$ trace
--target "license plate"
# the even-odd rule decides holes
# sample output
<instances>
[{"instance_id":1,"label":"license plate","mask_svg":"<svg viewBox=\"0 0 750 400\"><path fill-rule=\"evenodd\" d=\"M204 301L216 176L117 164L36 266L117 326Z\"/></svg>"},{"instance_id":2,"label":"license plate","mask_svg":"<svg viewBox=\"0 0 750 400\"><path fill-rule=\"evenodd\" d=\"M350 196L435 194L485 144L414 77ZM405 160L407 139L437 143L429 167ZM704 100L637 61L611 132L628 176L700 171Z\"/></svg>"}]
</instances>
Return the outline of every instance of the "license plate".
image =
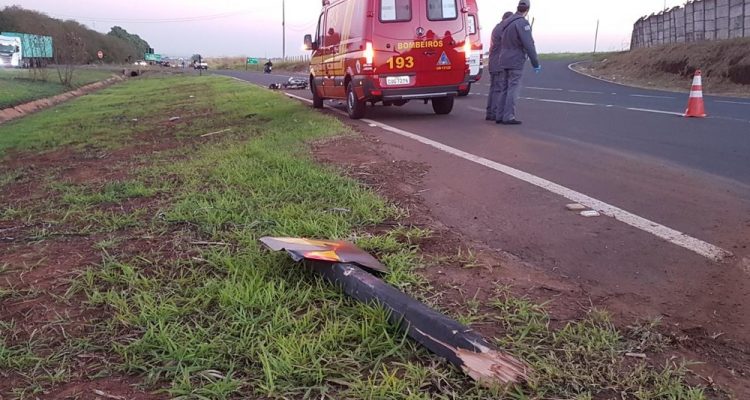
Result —
<instances>
[{"instance_id":1,"label":"license plate","mask_svg":"<svg viewBox=\"0 0 750 400\"><path fill-rule=\"evenodd\" d=\"M470 56L468 62L470 66L479 66L480 64L480 57L478 56Z\"/></svg>"},{"instance_id":2,"label":"license plate","mask_svg":"<svg viewBox=\"0 0 750 400\"><path fill-rule=\"evenodd\" d=\"M408 76L392 76L390 77L386 77L386 84L390 86L397 85L406 85L410 84L410 77Z\"/></svg>"}]
</instances>

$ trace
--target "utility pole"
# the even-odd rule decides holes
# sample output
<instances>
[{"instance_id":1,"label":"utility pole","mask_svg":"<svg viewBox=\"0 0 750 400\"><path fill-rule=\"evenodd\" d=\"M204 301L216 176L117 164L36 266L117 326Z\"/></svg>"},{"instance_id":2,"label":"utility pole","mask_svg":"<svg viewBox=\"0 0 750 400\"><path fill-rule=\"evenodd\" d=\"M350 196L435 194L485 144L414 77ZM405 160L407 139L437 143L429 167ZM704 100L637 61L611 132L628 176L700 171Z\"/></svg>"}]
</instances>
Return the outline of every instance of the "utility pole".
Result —
<instances>
[{"instance_id":1,"label":"utility pole","mask_svg":"<svg viewBox=\"0 0 750 400\"><path fill-rule=\"evenodd\" d=\"M282 59L286 61L286 41L285 36L286 38L285 17L285 0L282 0L282 31L283 29L282 38Z\"/></svg>"},{"instance_id":2,"label":"utility pole","mask_svg":"<svg viewBox=\"0 0 750 400\"><path fill-rule=\"evenodd\" d=\"M598 35L600 23L600 20L597 20L597 24L595 36L594 50L593 53L595 54L597 50L598 39Z\"/></svg>"}]
</instances>

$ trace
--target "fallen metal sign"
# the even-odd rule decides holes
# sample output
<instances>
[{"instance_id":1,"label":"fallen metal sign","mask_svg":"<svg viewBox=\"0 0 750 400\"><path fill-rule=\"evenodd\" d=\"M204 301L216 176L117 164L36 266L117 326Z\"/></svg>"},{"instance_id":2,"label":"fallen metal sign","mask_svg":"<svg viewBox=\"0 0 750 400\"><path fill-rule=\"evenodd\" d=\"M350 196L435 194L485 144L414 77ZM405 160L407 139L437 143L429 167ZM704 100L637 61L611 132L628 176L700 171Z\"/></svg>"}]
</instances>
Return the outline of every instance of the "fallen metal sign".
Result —
<instances>
[{"instance_id":1,"label":"fallen metal sign","mask_svg":"<svg viewBox=\"0 0 750 400\"><path fill-rule=\"evenodd\" d=\"M287 251L296 263L305 259L309 260L324 261L334 263L343 263L356 264L364 268L377 272L384 273L388 273L388 268L371 255L348 242L342 241L335 241L315 240L296 238L275 238L265 237L260 239L263 244L274 251Z\"/></svg>"},{"instance_id":2,"label":"fallen metal sign","mask_svg":"<svg viewBox=\"0 0 750 400\"><path fill-rule=\"evenodd\" d=\"M341 261L340 250L345 249L344 255L361 257L365 255L374 260L372 256L349 243L339 242L315 241L304 239L278 238L261 238L262 242L275 251L285 250L297 261L304 261L307 266L330 282L338 286L349 296L361 302L382 307L389 312L389 322L395 325L413 339L435 354L447 360L475 380L486 386L523 382L527 379L528 367L518 359L498 349L471 329L429 307L360 268L363 264L353 261Z\"/></svg>"}]
</instances>

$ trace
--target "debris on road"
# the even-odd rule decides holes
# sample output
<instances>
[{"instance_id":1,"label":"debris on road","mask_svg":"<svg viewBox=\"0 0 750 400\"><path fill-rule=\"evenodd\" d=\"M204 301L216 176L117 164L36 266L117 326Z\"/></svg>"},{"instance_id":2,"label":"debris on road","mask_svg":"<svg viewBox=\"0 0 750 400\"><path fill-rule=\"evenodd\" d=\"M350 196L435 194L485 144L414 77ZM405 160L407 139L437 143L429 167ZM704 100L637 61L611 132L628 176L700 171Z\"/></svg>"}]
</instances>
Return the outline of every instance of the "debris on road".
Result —
<instances>
[{"instance_id":1,"label":"debris on road","mask_svg":"<svg viewBox=\"0 0 750 400\"><path fill-rule=\"evenodd\" d=\"M589 211L584 211L580 213L581 216L589 218L602 216L601 215L599 212L592 210L587 210Z\"/></svg>"},{"instance_id":2,"label":"debris on road","mask_svg":"<svg viewBox=\"0 0 750 400\"><path fill-rule=\"evenodd\" d=\"M365 266L360 261L371 259L380 264L374 257L346 242L332 242L285 238L266 238L260 240L273 251L285 250L297 261L306 261L306 265L330 282L338 286L349 296L363 303L376 305L384 308L389 314L389 321L432 352L450 362L480 384L491 386L498 384L521 383L527 379L528 367L516 358L499 350L471 329L429 307L362 269L360 265ZM357 261L344 262L343 258Z\"/></svg>"},{"instance_id":3,"label":"debris on road","mask_svg":"<svg viewBox=\"0 0 750 400\"><path fill-rule=\"evenodd\" d=\"M750 258L744 258L740 261L739 265L742 271L743 271L748 274L750 274Z\"/></svg>"},{"instance_id":4,"label":"debris on road","mask_svg":"<svg viewBox=\"0 0 750 400\"><path fill-rule=\"evenodd\" d=\"M583 211L587 209L587 207L583 205L575 203L571 204L566 205L566 209L570 211Z\"/></svg>"},{"instance_id":5,"label":"debris on road","mask_svg":"<svg viewBox=\"0 0 750 400\"><path fill-rule=\"evenodd\" d=\"M282 83L273 83L269 85L269 89L274 90L286 89L297 90L303 90L308 88L309 81L306 79L295 77L290 77L286 82Z\"/></svg>"}]
</instances>

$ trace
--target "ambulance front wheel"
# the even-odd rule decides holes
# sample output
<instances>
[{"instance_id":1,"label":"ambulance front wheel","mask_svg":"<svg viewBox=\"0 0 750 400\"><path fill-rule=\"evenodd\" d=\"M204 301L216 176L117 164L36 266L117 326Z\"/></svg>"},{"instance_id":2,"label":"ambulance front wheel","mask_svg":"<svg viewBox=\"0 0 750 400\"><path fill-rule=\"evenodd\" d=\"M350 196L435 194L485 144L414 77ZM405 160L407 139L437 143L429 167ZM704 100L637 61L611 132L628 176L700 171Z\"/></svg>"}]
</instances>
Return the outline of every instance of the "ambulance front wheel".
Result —
<instances>
[{"instance_id":1,"label":"ambulance front wheel","mask_svg":"<svg viewBox=\"0 0 750 400\"><path fill-rule=\"evenodd\" d=\"M365 116L366 102L358 99L354 90L354 86L352 82L350 82L347 88L347 110L348 114L351 119L360 119Z\"/></svg>"},{"instance_id":2,"label":"ambulance front wheel","mask_svg":"<svg viewBox=\"0 0 750 400\"><path fill-rule=\"evenodd\" d=\"M451 96L447 97L436 98L432 99L432 106L435 113L439 115L445 115L451 113L454 105L454 97Z\"/></svg>"}]
</instances>

